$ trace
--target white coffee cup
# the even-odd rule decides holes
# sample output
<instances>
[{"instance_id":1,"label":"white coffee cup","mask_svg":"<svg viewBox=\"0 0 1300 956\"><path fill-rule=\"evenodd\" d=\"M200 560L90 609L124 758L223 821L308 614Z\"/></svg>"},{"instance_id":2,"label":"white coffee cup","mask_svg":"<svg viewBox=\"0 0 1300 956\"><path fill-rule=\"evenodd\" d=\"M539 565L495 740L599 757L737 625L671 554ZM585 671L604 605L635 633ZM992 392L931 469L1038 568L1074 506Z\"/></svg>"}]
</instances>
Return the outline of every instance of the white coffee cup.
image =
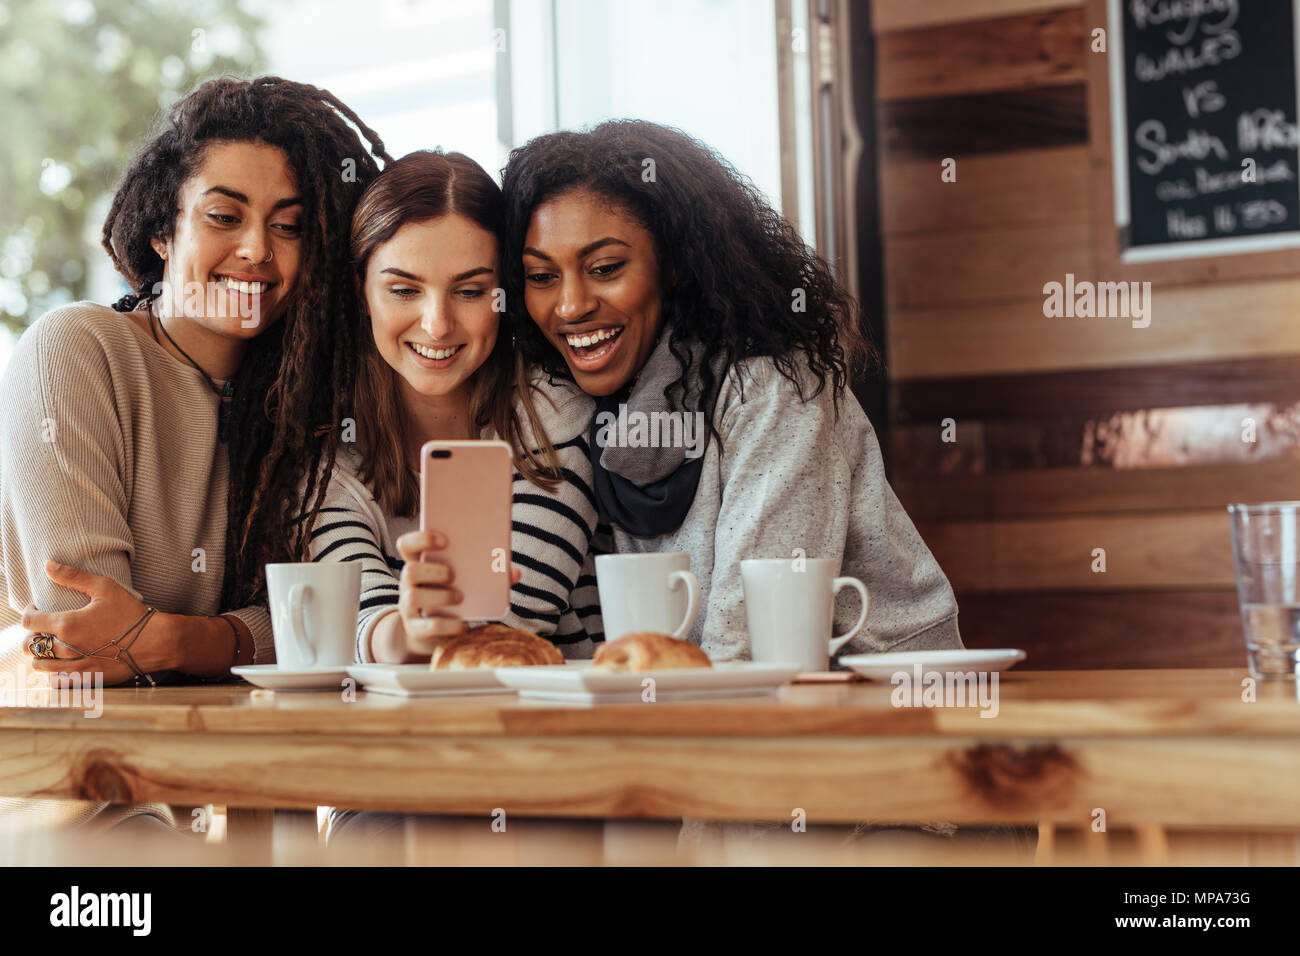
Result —
<instances>
[{"instance_id":1,"label":"white coffee cup","mask_svg":"<svg viewBox=\"0 0 1300 956\"><path fill-rule=\"evenodd\" d=\"M828 671L830 659L862 629L869 607L869 594L864 584L854 577L835 577L840 562L830 558L744 559L740 563L752 657L755 662L798 664L804 672ZM835 596L845 587L854 587L861 596L862 608L855 624L844 634L833 637Z\"/></svg>"},{"instance_id":2,"label":"white coffee cup","mask_svg":"<svg viewBox=\"0 0 1300 956\"><path fill-rule=\"evenodd\" d=\"M642 554L600 555L595 560L605 640L611 641L630 633L655 632L683 639L693 626L700 606L701 589L697 577L689 570L690 556L686 553L651 553Z\"/></svg>"},{"instance_id":3,"label":"white coffee cup","mask_svg":"<svg viewBox=\"0 0 1300 956\"><path fill-rule=\"evenodd\" d=\"M361 562L320 562L267 564L266 569L268 594L278 666L283 668L342 667L355 663L356 634L360 600L361 578Z\"/></svg>"}]
</instances>

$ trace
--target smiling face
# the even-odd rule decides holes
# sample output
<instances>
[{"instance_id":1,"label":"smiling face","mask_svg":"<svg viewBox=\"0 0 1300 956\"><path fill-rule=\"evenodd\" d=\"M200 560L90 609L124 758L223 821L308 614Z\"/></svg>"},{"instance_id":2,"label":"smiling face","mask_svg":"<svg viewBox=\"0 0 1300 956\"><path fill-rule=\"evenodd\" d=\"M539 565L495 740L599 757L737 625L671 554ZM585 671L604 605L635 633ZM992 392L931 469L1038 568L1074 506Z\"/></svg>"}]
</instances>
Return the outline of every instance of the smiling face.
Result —
<instances>
[{"instance_id":1,"label":"smiling face","mask_svg":"<svg viewBox=\"0 0 1300 956\"><path fill-rule=\"evenodd\" d=\"M652 234L625 210L592 192L577 190L558 195L539 205L532 215L524 244L525 305L532 319L565 360L579 387L589 394L602 397L617 392L640 372L654 347L662 321L659 265Z\"/></svg>"},{"instance_id":2,"label":"smiling face","mask_svg":"<svg viewBox=\"0 0 1300 956\"><path fill-rule=\"evenodd\" d=\"M176 322L216 336L250 339L282 317L298 276L301 253L299 233L302 205L287 156L278 148L252 142L214 143L205 150L200 167L181 187L173 237L167 242L154 238L153 247L165 261L163 308Z\"/></svg>"},{"instance_id":3,"label":"smiling face","mask_svg":"<svg viewBox=\"0 0 1300 956\"><path fill-rule=\"evenodd\" d=\"M365 267L364 294L376 347L386 362L400 375L404 389L427 398L467 396L469 379L489 357L496 342L500 315L493 308L493 291L497 286L498 253L496 236L467 218L453 213L433 220L403 225L390 240L375 249Z\"/></svg>"}]
</instances>

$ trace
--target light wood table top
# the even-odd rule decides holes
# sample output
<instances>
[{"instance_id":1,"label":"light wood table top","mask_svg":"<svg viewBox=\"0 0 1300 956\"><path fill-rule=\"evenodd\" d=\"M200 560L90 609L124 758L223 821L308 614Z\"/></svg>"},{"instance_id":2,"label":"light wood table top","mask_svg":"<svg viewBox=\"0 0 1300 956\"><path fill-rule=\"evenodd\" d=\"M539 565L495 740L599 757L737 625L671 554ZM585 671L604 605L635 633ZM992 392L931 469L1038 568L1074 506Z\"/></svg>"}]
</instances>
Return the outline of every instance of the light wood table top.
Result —
<instances>
[{"instance_id":1,"label":"light wood table top","mask_svg":"<svg viewBox=\"0 0 1300 956\"><path fill-rule=\"evenodd\" d=\"M605 705L526 701L510 695L406 699L357 692L351 701L340 692L268 693L242 684L105 690L102 716L89 720L80 708L0 707L0 794L255 807L345 806L366 809L489 815L496 807L527 816L748 819L789 820L798 809L817 822L1032 822L1047 820L1083 827L1101 807L1115 824L1300 826L1300 713L1294 683L1256 683L1254 701L1243 700L1244 669L1010 672L1000 675L996 717L981 717L980 707L894 707L888 684L789 685L769 697Z\"/></svg>"}]
</instances>

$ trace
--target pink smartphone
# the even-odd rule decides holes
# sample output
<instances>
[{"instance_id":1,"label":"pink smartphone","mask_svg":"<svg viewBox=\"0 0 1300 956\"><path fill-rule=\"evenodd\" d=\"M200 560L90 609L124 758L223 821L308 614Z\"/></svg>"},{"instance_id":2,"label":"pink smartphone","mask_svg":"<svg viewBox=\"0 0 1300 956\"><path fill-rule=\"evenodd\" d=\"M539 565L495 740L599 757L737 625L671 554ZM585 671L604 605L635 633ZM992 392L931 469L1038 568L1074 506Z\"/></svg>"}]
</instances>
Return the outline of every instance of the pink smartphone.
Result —
<instances>
[{"instance_id":1,"label":"pink smartphone","mask_svg":"<svg viewBox=\"0 0 1300 956\"><path fill-rule=\"evenodd\" d=\"M448 547L432 554L435 559L447 562L453 569L453 586L463 594L462 603L447 608L468 620L497 620L510 611L511 523L513 464L510 445L502 440L427 441L421 448L421 530L439 532L447 538Z\"/></svg>"}]
</instances>

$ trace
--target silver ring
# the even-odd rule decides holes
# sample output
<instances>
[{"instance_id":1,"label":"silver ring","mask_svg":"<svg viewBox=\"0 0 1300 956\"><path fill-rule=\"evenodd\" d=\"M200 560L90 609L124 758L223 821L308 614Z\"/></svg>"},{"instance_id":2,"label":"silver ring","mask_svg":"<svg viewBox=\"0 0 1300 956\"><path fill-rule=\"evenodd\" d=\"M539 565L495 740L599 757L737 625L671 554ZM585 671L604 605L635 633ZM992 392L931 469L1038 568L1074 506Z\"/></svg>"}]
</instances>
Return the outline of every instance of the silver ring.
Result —
<instances>
[{"instance_id":1,"label":"silver ring","mask_svg":"<svg viewBox=\"0 0 1300 956\"><path fill-rule=\"evenodd\" d=\"M269 263L273 258L273 250L268 249L268 255L267 257L261 264Z\"/></svg>"},{"instance_id":2,"label":"silver ring","mask_svg":"<svg viewBox=\"0 0 1300 956\"><path fill-rule=\"evenodd\" d=\"M28 649L34 657L41 659L54 659L56 655L54 647L55 639L54 635L43 633L39 633L29 641Z\"/></svg>"}]
</instances>

